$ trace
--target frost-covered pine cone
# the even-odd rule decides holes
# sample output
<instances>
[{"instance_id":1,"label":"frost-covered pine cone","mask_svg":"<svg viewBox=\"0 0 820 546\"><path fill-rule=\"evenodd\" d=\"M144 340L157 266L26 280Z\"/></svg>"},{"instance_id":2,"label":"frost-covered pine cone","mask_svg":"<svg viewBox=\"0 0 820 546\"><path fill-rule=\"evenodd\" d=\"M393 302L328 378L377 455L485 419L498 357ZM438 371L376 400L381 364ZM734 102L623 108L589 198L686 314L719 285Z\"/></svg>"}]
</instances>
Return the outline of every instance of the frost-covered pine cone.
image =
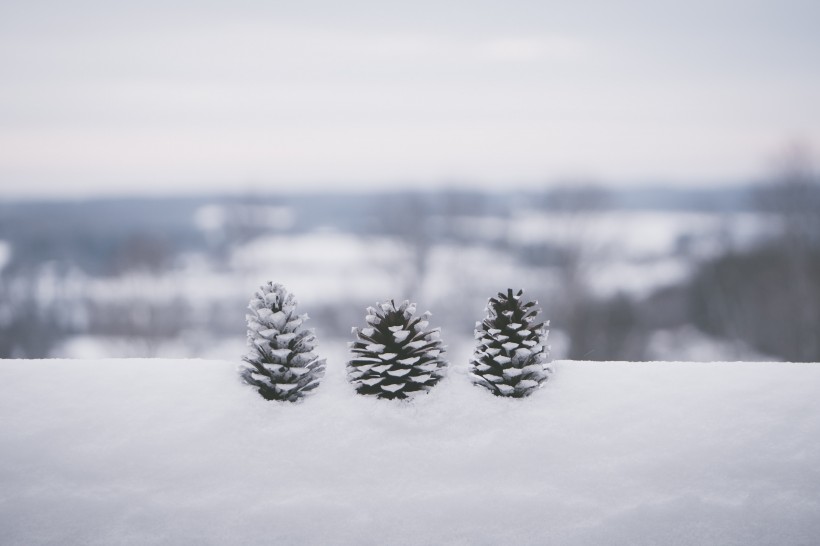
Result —
<instances>
[{"instance_id":1,"label":"frost-covered pine cone","mask_svg":"<svg viewBox=\"0 0 820 546\"><path fill-rule=\"evenodd\" d=\"M295 311L297 303L293 295L280 284L269 282L259 289L249 303L247 316L249 353L242 359L247 363L240 373L248 384L255 386L263 397L269 400L297 401L316 388L325 371L325 359L319 359L315 353L316 339L312 330L301 328L308 314L297 315Z\"/></svg>"},{"instance_id":2,"label":"frost-covered pine cone","mask_svg":"<svg viewBox=\"0 0 820 546\"><path fill-rule=\"evenodd\" d=\"M482 386L499 396L522 397L530 395L547 380L549 372L547 363L548 351L546 344L548 333L548 322L534 322L538 313L537 302L522 302L523 289L516 294L509 288L506 294L500 292L497 297L489 299L485 321L476 323L475 337L479 341L476 350L470 361L469 371L472 382Z\"/></svg>"},{"instance_id":3,"label":"frost-covered pine cone","mask_svg":"<svg viewBox=\"0 0 820 546\"><path fill-rule=\"evenodd\" d=\"M368 307L366 319L367 327L351 329L358 340L350 344L353 357L348 364L348 377L359 394L372 395L389 399L403 399L415 392L430 390L444 375L448 364L443 355L445 349L439 338L439 329L425 331L430 313L426 312L419 317L413 317L417 307L405 300L398 308L393 300L388 303L377 303L376 307Z\"/></svg>"}]
</instances>

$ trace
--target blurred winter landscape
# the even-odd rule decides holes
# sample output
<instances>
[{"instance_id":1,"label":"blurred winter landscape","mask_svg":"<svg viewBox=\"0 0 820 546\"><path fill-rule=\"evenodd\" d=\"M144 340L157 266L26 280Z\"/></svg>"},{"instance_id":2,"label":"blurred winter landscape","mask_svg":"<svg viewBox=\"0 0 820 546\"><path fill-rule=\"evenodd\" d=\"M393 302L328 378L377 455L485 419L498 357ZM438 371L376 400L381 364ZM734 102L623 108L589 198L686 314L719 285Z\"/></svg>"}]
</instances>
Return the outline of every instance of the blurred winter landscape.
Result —
<instances>
[{"instance_id":1,"label":"blurred winter landscape","mask_svg":"<svg viewBox=\"0 0 820 546\"><path fill-rule=\"evenodd\" d=\"M271 279L293 290L325 343L345 342L367 306L384 299L411 299L430 311L449 345L468 343L488 297L507 288L521 288L544 305L556 358L607 360L820 360L820 274L816 145L820 143L818 5L800 0L667 4L639 0L561 4L514 0L505 5L421 0L391 7L369 0L342 3L314 0L280 6L247 0L172 3L155 0L114 5L97 0L0 2L0 357L179 357L236 358L244 351L244 308L256 287Z\"/></svg>"},{"instance_id":2,"label":"blurred winter landscape","mask_svg":"<svg viewBox=\"0 0 820 546\"><path fill-rule=\"evenodd\" d=\"M346 343L352 326L361 324L365 307L378 301L411 299L431 312L448 345L471 344L474 322L481 319L487 298L506 287L521 287L540 302L550 323L553 357L586 360L820 360L820 246L820 186L812 173L800 171L763 185L716 190L606 190L592 186L574 186L534 193L450 190L382 193L293 194L182 198L101 199L82 201L25 201L0 203L0 358L186 357L236 359L245 351L245 306L254 289L267 280L284 283L295 293L322 343Z\"/></svg>"},{"instance_id":3,"label":"blurred winter landscape","mask_svg":"<svg viewBox=\"0 0 820 546\"><path fill-rule=\"evenodd\" d=\"M820 3L801 0L507 2L328 0L291 2L225 1L0 0L0 545L301 544L820 545L820 138ZM365 326L366 307L392 299L414 301L448 349L424 348L448 374L428 392L404 403L357 394L345 373L355 328ZM549 321L553 374L532 396L510 401L470 384L468 362L483 334L473 332L491 296L520 288ZM326 374L310 397L294 404L265 400L237 373L246 345L246 308L255 291L270 280L292 291L317 338L298 338L265 296L252 325L261 351L252 378L292 395L326 357ZM363 348L358 377L383 395L433 380L408 352L413 324L392 317ZM513 367L484 374L532 391L546 375L540 330L511 317L485 327L498 346L483 348L485 360Z\"/></svg>"}]
</instances>

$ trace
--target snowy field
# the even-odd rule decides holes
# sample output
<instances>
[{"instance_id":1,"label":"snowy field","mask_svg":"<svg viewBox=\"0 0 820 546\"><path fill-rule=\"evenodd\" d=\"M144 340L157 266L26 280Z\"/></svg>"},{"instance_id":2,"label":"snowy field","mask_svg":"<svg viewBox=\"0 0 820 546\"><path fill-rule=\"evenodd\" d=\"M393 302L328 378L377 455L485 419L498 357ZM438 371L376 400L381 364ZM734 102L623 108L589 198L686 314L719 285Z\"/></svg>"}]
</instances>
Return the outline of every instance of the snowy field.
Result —
<instances>
[{"instance_id":1,"label":"snowy field","mask_svg":"<svg viewBox=\"0 0 820 546\"><path fill-rule=\"evenodd\" d=\"M24 325L58 333L49 347L11 335L4 357L46 356L64 358L146 357L232 359L244 349L244 309L252 293L266 281L280 282L297 295L302 310L311 314L321 340L345 335L363 319L365 307L379 301L409 298L433 313L434 324L443 328L448 341L455 335L469 334L475 321L482 317L487 297L506 287L520 287L543 304L546 317L553 321L553 355L558 359L570 355L570 343L559 343L573 321L556 313L574 300L604 300L618 295L627 297L639 315L646 314L652 294L677 287L683 290L705 261L729 251L741 251L763 241L775 231L772 218L749 213L712 213L618 210L587 213L571 213L525 208L508 217L477 215L432 216L424 244L405 236L365 235L333 226L334 216L301 231L294 228L299 212L297 208L217 205L203 205L192 217L191 237L210 241L208 248L195 246L172 254L165 268L128 267L117 274L90 274L80 266L47 262L29 272L9 274L0 285L0 324L17 316ZM676 309L676 302L659 298L661 315L668 304L671 323L648 321L634 327L633 345L646 345L646 350L630 356L658 360L776 360L734 339L716 339L693 327L691 312ZM0 269L14 265L15 255L25 256L28 249L0 240ZM254 236L238 237L228 221L232 214L248 222ZM615 358L619 355L576 350L587 358ZM571 267L559 258L568 252L576 256ZM567 278L578 285L567 292Z\"/></svg>"},{"instance_id":2,"label":"snowy field","mask_svg":"<svg viewBox=\"0 0 820 546\"><path fill-rule=\"evenodd\" d=\"M462 366L456 366L441 385L411 403L388 402L356 396L345 380L341 353L328 358L328 377L314 396L297 405L267 402L238 380L235 362L194 360L94 360L0 361L0 545L415 544L817 545L820 541L820 365L772 363L622 363L554 362L555 373L545 387L527 400L501 400L469 385Z\"/></svg>"}]
</instances>

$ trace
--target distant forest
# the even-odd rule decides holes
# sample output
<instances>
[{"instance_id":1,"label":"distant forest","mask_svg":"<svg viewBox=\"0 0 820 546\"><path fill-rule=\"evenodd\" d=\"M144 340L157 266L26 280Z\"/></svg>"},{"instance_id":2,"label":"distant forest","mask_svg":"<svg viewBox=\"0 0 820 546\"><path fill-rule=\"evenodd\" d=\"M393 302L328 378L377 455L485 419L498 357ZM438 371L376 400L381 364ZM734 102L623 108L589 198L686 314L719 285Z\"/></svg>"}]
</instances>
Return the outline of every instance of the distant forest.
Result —
<instances>
[{"instance_id":1,"label":"distant forest","mask_svg":"<svg viewBox=\"0 0 820 546\"><path fill-rule=\"evenodd\" d=\"M454 229L454 219L513 218L523 209L536 210L542 215L610 211L699 212L709 214L749 213L776 218L777 230L751 248L733 249L698 263L690 279L639 298L620 293L603 298L589 292L581 282L580 255L571 248L528 245L499 248L525 267L560 270L564 284L560 294L543 294L554 308L553 327L564 333L568 341L565 356L572 359L639 360L646 358L652 332L688 326L707 336L743 346L773 359L820 361L820 201L817 180L797 172L763 185L713 189L650 189L608 190L592 186L568 187L535 192L499 193L457 190L347 194L301 194L4 202L0 204L0 241L9 249L0 276L0 357L51 357L62 339L83 334L168 339L182 334L193 310L182 298L150 305L140 322L129 321L130 314L96 301L78 301L45 292L41 285L44 268L55 278L77 271L90 277L117 278L137 271L160 276L179 267L183 255L202 254L218 269L233 249L270 233L287 236L326 230L357 235L390 237L409 249L410 293L418 290L425 277L431 248L439 243L475 244L468 233ZM215 318L203 327L215 336L242 336L242 301L222 304L224 320ZM353 315L330 305L316 327L343 337ZM221 213L218 237L203 227L202 210L216 206ZM285 224L259 220L259 209L288 210L290 221ZM469 335L460 324L472 323L453 316L453 328ZM59 308L82 305L83 313ZM504 246L504 241L487 243Z\"/></svg>"}]
</instances>

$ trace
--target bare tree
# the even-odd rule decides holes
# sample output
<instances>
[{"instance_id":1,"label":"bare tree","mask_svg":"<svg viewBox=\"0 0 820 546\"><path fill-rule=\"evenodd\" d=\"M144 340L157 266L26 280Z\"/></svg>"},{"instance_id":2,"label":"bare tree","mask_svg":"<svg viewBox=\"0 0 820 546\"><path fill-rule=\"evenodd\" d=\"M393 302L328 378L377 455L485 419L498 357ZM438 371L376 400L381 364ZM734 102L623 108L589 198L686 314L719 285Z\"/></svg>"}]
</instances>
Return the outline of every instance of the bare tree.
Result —
<instances>
[{"instance_id":1,"label":"bare tree","mask_svg":"<svg viewBox=\"0 0 820 546\"><path fill-rule=\"evenodd\" d=\"M794 346L790 352L799 360L808 360L820 358L820 282L817 276L817 264L820 259L820 178L814 168L809 148L803 144L797 143L790 146L779 161L777 174L756 193L756 202L759 209L774 216L777 220L779 231L775 247L781 250L784 278L777 290L783 303L793 312L794 320L789 322L787 334L793 339Z\"/></svg>"},{"instance_id":2,"label":"bare tree","mask_svg":"<svg viewBox=\"0 0 820 546\"><path fill-rule=\"evenodd\" d=\"M703 265L693 281L690 298L692 318L698 326L711 333L742 342L764 353L788 360L801 361L820 360L820 228L820 181L812 166L808 150L801 146L793 146L783 155L773 176L753 192L753 201L762 218L773 220L776 227L770 238L751 250L732 250Z\"/></svg>"},{"instance_id":3,"label":"bare tree","mask_svg":"<svg viewBox=\"0 0 820 546\"><path fill-rule=\"evenodd\" d=\"M410 258L409 264L404 273L405 278L404 297L415 299L422 299L419 293L425 276L427 272L429 256L434 240L434 226L432 220L431 204L424 194L411 192L384 195L375 200L376 205L374 233L394 237L408 252Z\"/></svg>"},{"instance_id":4,"label":"bare tree","mask_svg":"<svg viewBox=\"0 0 820 546\"><path fill-rule=\"evenodd\" d=\"M807 146L799 143L790 146L777 162L776 171L771 180L761 186L754 194L754 202L760 211L774 215L778 219L779 234L783 241L788 244L790 251L795 257L820 246L820 179L814 167L810 150Z\"/></svg>"},{"instance_id":5,"label":"bare tree","mask_svg":"<svg viewBox=\"0 0 820 546\"><path fill-rule=\"evenodd\" d=\"M557 188L546 193L543 202L544 212L557 218L559 246L553 248L554 257L541 257L559 271L559 289L552 296L555 312L554 326L565 330L571 340L567 357L575 359L640 359L643 355L644 339L639 327L637 311L627 295L618 295L611 299L597 298L591 293L588 283L591 268L594 268L600 254L608 250L595 235L596 224L613 206L612 195L606 190L589 182Z\"/></svg>"}]
</instances>

